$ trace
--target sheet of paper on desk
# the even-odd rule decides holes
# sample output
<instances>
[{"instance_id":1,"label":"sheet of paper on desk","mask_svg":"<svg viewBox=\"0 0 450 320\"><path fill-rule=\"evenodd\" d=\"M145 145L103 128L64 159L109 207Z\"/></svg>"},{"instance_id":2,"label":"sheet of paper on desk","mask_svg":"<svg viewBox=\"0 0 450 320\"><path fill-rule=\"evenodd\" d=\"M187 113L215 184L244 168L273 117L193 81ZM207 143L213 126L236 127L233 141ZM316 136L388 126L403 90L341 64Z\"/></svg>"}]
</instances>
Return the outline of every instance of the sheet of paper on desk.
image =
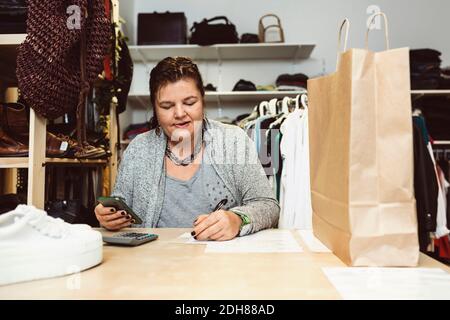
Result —
<instances>
[{"instance_id":1,"label":"sheet of paper on desk","mask_svg":"<svg viewBox=\"0 0 450 320\"><path fill-rule=\"evenodd\" d=\"M404 300L419 299L450 299L450 274L441 269L435 268L363 268L359 267L355 268L333 268L322 268L327 277L344 299L354 300L381 299L385 300L398 299Z\"/></svg>"},{"instance_id":2,"label":"sheet of paper on desk","mask_svg":"<svg viewBox=\"0 0 450 320\"><path fill-rule=\"evenodd\" d=\"M181 235L176 239L175 238L175 242L179 243L188 244L207 244L211 241L199 241L194 239L190 233L186 232Z\"/></svg>"},{"instance_id":3,"label":"sheet of paper on desk","mask_svg":"<svg viewBox=\"0 0 450 320\"><path fill-rule=\"evenodd\" d=\"M306 245L311 252L320 253L329 253L331 252L320 240L315 237L312 230L298 230L298 232Z\"/></svg>"},{"instance_id":4,"label":"sheet of paper on desk","mask_svg":"<svg viewBox=\"0 0 450 320\"><path fill-rule=\"evenodd\" d=\"M205 253L254 253L299 252L303 251L289 230L265 230L254 234L242 237L239 237L229 241L215 242L208 242Z\"/></svg>"}]
</instances>

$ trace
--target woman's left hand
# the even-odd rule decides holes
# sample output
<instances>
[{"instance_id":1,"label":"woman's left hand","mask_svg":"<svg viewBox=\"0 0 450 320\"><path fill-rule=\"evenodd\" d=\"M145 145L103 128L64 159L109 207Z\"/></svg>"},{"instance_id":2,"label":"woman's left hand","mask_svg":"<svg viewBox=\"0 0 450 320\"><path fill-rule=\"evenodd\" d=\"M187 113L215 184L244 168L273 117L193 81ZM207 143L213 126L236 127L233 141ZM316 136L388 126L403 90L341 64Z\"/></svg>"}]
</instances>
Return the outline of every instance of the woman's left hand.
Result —
<instances>
[{"instance_id":1,"label":"woman's left hand","mask_svg":"<svg viewBox=\"0 0 450 320\"><path fill-rule=\"evenodd\" d=\"M242 221L240 217L231 211L219 210L207 215L200 215L194 223L194 230L191 234L193 235L196 240L210 240L221 241L230 240L234 238L239 234Z\"/></svg>"}]
</instances>

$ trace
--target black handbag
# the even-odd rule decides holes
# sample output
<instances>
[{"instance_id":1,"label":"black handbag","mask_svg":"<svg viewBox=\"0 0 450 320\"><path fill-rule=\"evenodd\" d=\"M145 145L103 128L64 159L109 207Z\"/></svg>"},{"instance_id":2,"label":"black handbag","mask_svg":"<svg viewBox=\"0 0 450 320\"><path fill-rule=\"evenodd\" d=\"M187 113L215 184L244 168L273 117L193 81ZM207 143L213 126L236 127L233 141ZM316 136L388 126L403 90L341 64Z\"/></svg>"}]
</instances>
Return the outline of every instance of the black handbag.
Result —
<instances>
[{"instance_id":1,"label":"black handbag","mask_svg":"<svg viewBox=\"0 0 450 320\"><path fill-rule=\"evenodd\" d=\"M138 13L138 45L153 45L176 44L187 44L187 20L185 14L182 12L167 12L163 13Z\"/></svg>"},{"instance_id":2,"label":"black handbag","mask_svg":"<svg viewBox=\"0 0 450 320\"><path fill-rule=\"evenodd\" d=\"M243 33L245 34L242 34L240 39L240 43L258 43L260 42L259 37L257 34L247 33Z\"/></svg>"},{"instance_id":3,"label":"black handbag","mask_svg":"<svg viewBox=\"0 0 450 320\"><path fill-rule=\"evenodd\" d=\"M204 19L199 23L195 22L190 30L191 34L190 43L193 44L204 45L208 45L228 43L238 43L239 41L238 34L235 25L230 22L225 16L217 16L210 19ZM211 22L218 21L223 19L224 23L211 24Z\"/></svg>"}]
</instances>

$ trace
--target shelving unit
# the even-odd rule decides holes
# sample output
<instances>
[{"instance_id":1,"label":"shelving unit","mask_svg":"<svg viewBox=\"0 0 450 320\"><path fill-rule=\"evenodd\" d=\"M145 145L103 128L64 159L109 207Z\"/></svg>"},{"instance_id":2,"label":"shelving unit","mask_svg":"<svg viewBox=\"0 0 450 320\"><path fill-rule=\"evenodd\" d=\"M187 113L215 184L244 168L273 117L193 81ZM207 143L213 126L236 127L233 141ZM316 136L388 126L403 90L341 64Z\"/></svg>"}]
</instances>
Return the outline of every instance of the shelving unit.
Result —
<instances>
[{"instance_id":1,"label":"shelving unit","mask_svg":"<svg viewBox=\"0 0 450 320\"><path fill-rule=\"evenodd\" d=\"M10 46L16 47L25 40L26 36L26 34L3 34L1 35L0 36L0 44L2 47L3 50L4 48L4 47L9 45Z\"/></svg>"},{"instance_id":2,"label":"shelving unit","mask_svg":"<svg viewBox=\"0 0 450 320\"><path fill-rule=\"evenodd\" d=\"M112 186L115 180L117 172L117 147L118 141L117 132L116 107L112 102L110 110L110 145L112 156L109 160L95 159L46 158L45 154L46 150L46 119L36 114L33 109L30 110L29 153L30 157L13 158L15 157L0 157L0 169L28 168L28 183L27 200L28 204L43 209L45 198L45 168L47 165L96 167L100 166L103 167L109 166L110 184ZM11 35L0 35L0 60L15 67L15 63L17 48L26 38L26 34L15 34ZM118 0L113 0L113 18L117 23L119 19L118 8Z\"/></svg>"},{"instance_id":3,"label":"shelving unit","mask_svg":"<svg viewBox=\"0 0 450 320\"><path fill-rule=\"evenodd\" d=\"M437 140L439 141L434 141L434 145L450 145L450 141L446 140Z\"/></svg>"},{"instance_id":4,"label":"shelving unit","mask_svg":"<svg viewBox=\"0 0 450 320\"><path fill-rule=\"evenodd\" d=\"M236 92L230 91L232 92L205 92L205 102L216 102L220 103L225 102L256 102L265 100L269 100L273 98L281 98L287 96L295 96L304 93L304 91L256 91ZM143 108L149 108L150 104L150 100L149 93L130 93L129 100L137 102L136 104Z\"/></svg>"},{"instance_id":5,"label":"shelving unit","mask_svg":"<svg viewBox=\"0 0 450 320\"><path fill-rule=\"evenodd\" d=\"M411 90L411 93L414 98L419 98L426 95L431 96L450 96L450 90ZM442 140L438 140L434 141L433 145L437 147L442 146L450 146L450 141Z\"/></svg>"},{"instance_id":6,"label":"shelving unit","mask_svg":"<svg viewBox=\"0 0 450 320\"><path fill-rule=\"evenodd\" d=\"M12 83L15 79L16 55L17 55L17 46L25 40L26 34L4 34L0 36L0 74L0 80L5 80Z\"/></svg>"},{"instance_id":7,"label":"shelving unit","mask_svg":"<svg viewBox=\"0 0 450 320\"><path fill-rule=\"evenodd\" d=\"M108 163L107 160L93 159L80 159L58 158L45 158L42 165L49 165L47 164L56 165L68 165L72 166L77 165L87 166L91 165L94 166L101 165L105 165ZM4 158L0 158L0 169L15 168L28 168L29 161L29 157L6 157Z\"/></svg>"},{"instance_id":8,"label":"shelving unit","mask_svg":"<svg viewBox=\"0 0 450 320\"><path fill-rule=\"evenodd\" d=\"M195 61L212 60L216 60L220 66L224 60L290 60L294 62L303 59L308 59L316 46L312 44L271 43L239 44L220 44L208 46L188 45L163 45L141 46L130 46L129 48L132 59L136 63L142 63L149 65L169 56L186 56L190 57ZM246 102L253 101L259 101L276 97L290 96L299 94L300 92L263 91L251 92L234 92L221 91L217 92L205 92L205 98L206 102L236 102L241 101ZM129 95L130 101L137 101L137 104L145 107L150 105L149 92L136 92ZM222 72L219 72L219 78L217 83L221 84L221 76Z\"/></svg>"},{"instance_id":9,"label":"shelving unit","mask_svg":"<svg viewBox=\"0 0 450 320\"><path fill-rule=\"evenodd\" d=\"M245 44L238 43L234 44L220 44L208 46L188 45L157 45L139 46L137 45L129 46L131 56L135 64L144 64L147 68L146 73L159 61L169 56L188 56L200 64L204 62L209 66L215 63L218 67L217 78L214 82L220 91L209 91L205 92L205 98L206 106L210 111L212 107L216 107L217 117L225 116L224 105L235 109L232 113L237 111L243 104L248 105L253 105L259 102L276 98L281 98L287 96L294 97L299 94L303 93L303 91L247 91L243 92L227 91L222 91L222 78L225 73L225 61L230 61L234 62L251 60L261 63L278 60L283 61L294 67L298 61L309 59L316 45L309 43L259 43ZM130 105L141 109L149 109L151 104L150 101L149 92L141 88L137 88L128 95ZM127 144L120 143L126 147Z\"/></svg>"},{"instance_id":10,"label":"shelving unit","mask_svg":"<svg viewBox=\"0 0 450 320\"><path fill-rule=\"evenodd\" d=\"M45 119L40 117L32 110L30 110L30 125L29 148L29 153L32 157L24 158L0 158L0 168L29 168L28 181L28 204L33 205L39 208L44 208L44 194L43 181L45 181L45 168L41 165L45 160L45 141L46 123ZM19 34L13 34L9 35L0 35L0 58L3 62L15 67L15 60L17 48L24 40L27 35Z\"/></svg>"},{"instance_id":11,"label":"shelving unit","mask_svg":"<svg viewBox=\"0 0 450 320\"><path fill-rule=\"evenodd\" d=\"M313 44L298 44L276 43L258 43L256 44L222 44L209 46L187 45L163 45L141 46L130 46L129 49L133 61L146 63L154 61L158 61L169 56L188 56L195 60L226 60L271 59L308 59L316 46Z\"/></svg>"},{"instance_id":12,"label":"shelving unit","mask_svg":"<svg viewBox=\"0 0 450 320\"><path fill-rule=\"evenodd\" d=\"M121 140L120 143L122 145L123 145L127 146L131 141L132 140L127 140L129 139L125 140Z\"/></svg>"},{"instance_id":13,"label":"shelving unit","mask_svg":"<svg viewBox=\"0 0 450 320\"><path fill-rule=\"evenodd\" d=\"M450 90L413 90L410 92L414 95L450 95Z\"/></svg>"}]
</instances>

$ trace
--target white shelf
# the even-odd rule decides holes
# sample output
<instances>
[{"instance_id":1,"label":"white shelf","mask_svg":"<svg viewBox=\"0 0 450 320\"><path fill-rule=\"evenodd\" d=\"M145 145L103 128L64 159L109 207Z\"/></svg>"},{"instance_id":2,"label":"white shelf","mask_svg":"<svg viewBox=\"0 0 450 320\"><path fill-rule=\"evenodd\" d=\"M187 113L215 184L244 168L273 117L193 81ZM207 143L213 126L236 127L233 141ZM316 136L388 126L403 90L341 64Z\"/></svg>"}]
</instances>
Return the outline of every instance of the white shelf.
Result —
<instances>
[{"instance_id":1,"label":"white shelf","mask_svg":"<svg viewBox=\"0 0 450 320\"><path fill-rule=\"evenodd\" d=\"M207 91L205 94L205 102L213 102L217 103L228 102L256 102L273 99L274 98L282 98L286 96L295 96L304 93L304 91L250 91L238 92L234 91L228 92L224 92ZM129 96L130 101L135 101L140 106L146 108L150 108L150 98L148 93L130 93Z\"/></svg>"},{"instance_id":2,"label":"white shelf","mask_svg":"<svg viewBox=\"0 0 450 320\"><path fill-rule=\"evenodd\" d=\"M70 165L72 166L75 165L84 165L82 166L89 165L105 165L107 164L107 160L101 159L81 159L61 158L46 158L45 161L46 164Z\"/></svg>"},{"instance_id":3,"label":"white shelf","mask_svg":"<svg viewBox=\"0 0 450 320\"><path fill-rule=\"evenodd\" d=\"M71 165L72 166L81 165L85 166L86 165L106 165L108 161L101 159L79 159L57 158L45 158L45 164ZM29 157L0 157L0 169L11 168L28 168L29 162Z\"/></svg>"},{"instance_id":4,"label":"white shelf","mask_svg":"<svg viewBox=\"0 0 450 320\"><path fill-rule=\"evenodd\" d=\"M186 56L190 57L194 60L232 60L255 59L305 59L309 58L315 46L314 44L297 44L275 43L258 43L256 44L221 44L209 46L187 45L163 45L141 46L130 46L129 49L133 61L138 62L158 61L169 56Z\"/></svg>"},{"instance_id":5,"label":"white shelf","mask_svg":"<svg viewBox=\"0 0 450 320\"><path fill-rule=\"evenodd\" d=\"M256 102L273 99L274 98L282 98L286 96L295 96L304 93L304 91L259 91L237 92L234 91L230 92L205 92L205 101L208 102Z\"/></svg>"},{"instance_id":6,"label":"white shelf","mask_svg":"<svg viewBox=\"0 0 450 320\"><path fill-rule=\"evenodd\" d=\"M14 157L8 158L10 157L6 158L0 158L0 167L1 169L10 168L28 168L28 157Z\"/></svg>"},{"instance_id":7,"label":"white shelf","mask_svg":"<svg viewBox=\"0 0 450 320\"><path fill-rule=\"evenodd\" d=\"M450 145L450 141L442 140L436 140L438 141L434 141L433 144L436 145Z\"/></svg>"},{"instance_id":8,"label":"white shelf","mask_svg":"<svg viewBox=\"0 0 450 320\"><path fill-rule=\"evenodd\" d=\"M22 43L25 39L26 38L26 34L0 34L0 45L3 46L5 45L10 46L18 45Z\"/></svg>"},{"instance_id":9,"label":"white shelf","mask_svg":"<svg viewBox=\"0 0 450 320\"><path fill-rule=\"evenodd\" d=\"M450 90L411 90L411 94L416 95L450 95Z\"/></svg>"}]
</instances>

